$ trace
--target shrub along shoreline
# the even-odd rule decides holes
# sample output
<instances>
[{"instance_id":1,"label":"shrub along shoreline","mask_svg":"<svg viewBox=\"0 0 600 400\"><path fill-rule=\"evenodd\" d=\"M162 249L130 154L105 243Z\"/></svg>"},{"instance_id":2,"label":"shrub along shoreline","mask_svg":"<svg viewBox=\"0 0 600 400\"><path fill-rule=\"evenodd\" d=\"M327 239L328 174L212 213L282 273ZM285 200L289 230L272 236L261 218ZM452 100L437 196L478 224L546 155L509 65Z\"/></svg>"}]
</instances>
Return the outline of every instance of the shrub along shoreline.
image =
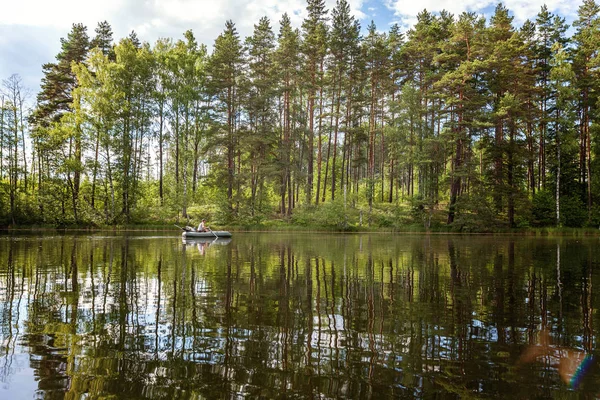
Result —
<instances>
[{"instance_id":1,"label":"shrub along shoreline","mask_svg":"<svg viewBox=\"0 0 600 400\"><path fill-rule=\"evenodd\" d=\"M411 224L397 227L355 226L349 226L345 228L340 228L329 226L311 226L271 221L267 224L230 224L226 225L212 224L214 230L226 230L239 233L295 233L336 234L388 234L395 235L412 234L435 235L505 235L528 236L600 236L600 228L541 227L537 228L500 228L477 231L459 231L450 226L433 226L427 229L421 225ZM134 224L107 226L82 226L20 225L0 227L0 234L61 233L94 233L111 232L116 233L139 232L154 232L177 233L182 231L175 225L184 226L185 222L180 221L173 224Z\"/></svg>"}]
</instances>

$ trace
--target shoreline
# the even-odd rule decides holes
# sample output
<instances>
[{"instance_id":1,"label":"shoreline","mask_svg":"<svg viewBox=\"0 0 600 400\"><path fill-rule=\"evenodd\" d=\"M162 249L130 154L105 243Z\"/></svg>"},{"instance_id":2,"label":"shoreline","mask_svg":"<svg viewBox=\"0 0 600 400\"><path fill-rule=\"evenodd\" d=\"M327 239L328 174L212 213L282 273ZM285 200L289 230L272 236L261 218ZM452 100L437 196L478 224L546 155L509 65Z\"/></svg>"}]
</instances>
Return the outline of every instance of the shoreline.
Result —
<instances>
[{"instance_id":1,"label":"shoreline","mask_svg":"<svg viewBox=\"0 0 600 400\"><path fill-rule=\"evenodd\" d=\"M226 230L237 233L272 233L329 234L354 235L358 234L393 235L407 235L466 236L480 235L491 236L586 236L592 237L600 235L600 229L588 228L527 228L511 230L458 232L449 230L437 229L426 230L408 226L406 230L400 229L373 228L345 230L320 227L309 227L289 225L275 227L269 226L251 228L234 225L228 226L219 226L219 230ZM104 227L71 227L29 226L0 227L0 234L45 232L66 233L94 233L111 232L116 233L139 232L181 232L180 228L163 225L141 225L136 225Z\"/></svg>"}]
</instances>

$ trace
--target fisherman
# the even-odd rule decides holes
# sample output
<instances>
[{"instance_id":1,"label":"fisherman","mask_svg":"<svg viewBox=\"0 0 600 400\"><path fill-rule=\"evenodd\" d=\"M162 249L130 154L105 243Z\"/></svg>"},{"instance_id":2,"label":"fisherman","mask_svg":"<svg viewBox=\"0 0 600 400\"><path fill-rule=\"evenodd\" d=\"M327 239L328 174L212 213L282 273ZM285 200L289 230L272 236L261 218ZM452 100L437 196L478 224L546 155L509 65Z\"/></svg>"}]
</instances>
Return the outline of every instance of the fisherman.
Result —
<instances>
[{"instance_id":1,"label":"fisherman","mask_svg":"<svg viewBox=\"0 0 600 400\"><path fill-rule=\"evenodd\" d=\"M205 219L202 219L197 229L198 232L208 232L209 230L205 223Z\"/></svg>"}]
</instances>

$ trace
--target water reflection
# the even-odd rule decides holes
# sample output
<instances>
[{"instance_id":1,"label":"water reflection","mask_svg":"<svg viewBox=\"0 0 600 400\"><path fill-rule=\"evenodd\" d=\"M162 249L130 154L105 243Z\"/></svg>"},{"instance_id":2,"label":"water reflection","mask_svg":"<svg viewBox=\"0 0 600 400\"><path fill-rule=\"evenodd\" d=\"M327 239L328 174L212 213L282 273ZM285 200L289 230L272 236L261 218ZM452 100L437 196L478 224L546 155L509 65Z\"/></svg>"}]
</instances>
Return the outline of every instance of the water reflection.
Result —
<instances>
[{"instance_id":1,"label":"water reflection","mask_svg":"<svg viewBox=\"0 0 600 400\"><path fill-rule=\"evenodd\" d=\"M191 247L196 247L200 255L205 255L207 250L211 247L215 245L226 245L230 243L232 239L230 238L183 238L182 241L185 250Z\"/></svg>"},{"instance_id":2,"label":"water reflection","mask_svg":"<svg viewBox=\"0 0 600 400\"><path fill-rule=\"evenodd\" d=\"M598 239L577 240L482 237L457 237L258 235L246 234L227 240L182 242L179 237L98 237L0 238L0 399L22 393L25 398L69 399L110 397L125 398L211 398L265 397L385 398L554 397L576 390L593 394L594 389L561 384L555 349L593 354L597 337L592 319L598 300L591 289L597 277ZM532 349L540 348L539 334L546 331L553 350L523 360Z\"/></svg>"}]
</instances>

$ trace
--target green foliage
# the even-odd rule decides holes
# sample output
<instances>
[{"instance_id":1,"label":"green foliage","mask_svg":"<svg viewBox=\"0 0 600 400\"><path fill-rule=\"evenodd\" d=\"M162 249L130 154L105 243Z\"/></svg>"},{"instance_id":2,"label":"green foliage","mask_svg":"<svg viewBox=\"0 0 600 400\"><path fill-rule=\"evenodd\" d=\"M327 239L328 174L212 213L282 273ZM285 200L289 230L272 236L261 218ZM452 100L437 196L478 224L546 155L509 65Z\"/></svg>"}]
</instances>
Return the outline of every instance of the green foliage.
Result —
<instances>
[{"instance_id":1,"label":"green foliage","mask_svg":"<svg viewBox=\"0 0 600 400\"><path fill-rule=\"evenodd\" d=\"M350 221L357 221L357 217L358 213L356 209L345 208L342 201L336 199L336 201L323 204L319 206L309 205L297 208L292 216L292 223L304 226L320 227L341 230L350 230L351 226Z\"/></svg>"},{"instance_id":2,"label":"green foliage","mask_svg":"<svg viewBox=\"0 0 600 400\"><path fill-rule=\"evenodd\" d=\"M425 226L421 214L417 215L413 212L415 208L407 206L409 204L380 203L376 203L372 209L370 218L372 227L388 228L394 230L405 230L410 225ZM431 221L428 217L427 221Z\"/></svg>"},{"instance_id":3,"label":"green foliage","mask_svg":"<svg viewBox=\"0 0 600 400\"><path fill-rule=\"evenodd\" d=\"M0 227L6 226L10 224L10 215L9 198L8 194L9 190L9 186L8 182L4 180L0 180Z\"/></svg>"},{"instance_id":4,"label":"green foliage","mask_svg":"<svg viewBox=\"0 0 600 400\"><path fill-rule=\"evenodd\" d=\"M451 227L453 231L468 233L471 232L493 232L502 228L506 228L506 225L500 222L491 202L489 197L478 192L477 194L462 196L456 204L456 217Z\"/></svg>"},{"instance_id":5,"label":"green foliage","mask_svg":"<svg viewBox=\"0 0 600 400\"><path fill-rule=\"evenodd\" d=\"M413 230L415 224L423 227L421 220L416 221L409 211L408 207L401 205L386 203L376 203L373 207L369 208L367 203L354 207L344 206L342 201L336 200L336 201L319 205L304 206L296 209L292 217L291 224L306 227L316 227L344 231L357 231L375 229L385 229L397 231L409 230Z\"/></svg>"},{"instance_id":6,"label":"green foliage","mask_svg":"<svg viewBox=\"0 0 600 400\"><path fill-rule=\"evenodd\" d=\"M600 229L600 205L595 204L592 208L590 223L590 227Z\"/></svg>"},{"instance_id":7,"label":"green foliage","mask_svg":"<svg viewBox=\"0 0 600 400\"><path fill-rule=\"evenodd\" d=\"M426 199L422 196L418 196L411 199L411 215L413 219L414 223L422 224L425 229L429 229L431 226L431 220L433 216L434 209L434 205L432 204L430 199Z\"/></svg>"},{"instance_id":8,"label":"green foliage","mask_svg":"<svg viewBox=\"0 0 600 400\"><path fill-rule=\"evenodd\" d=\"M562 196L560 200L560 211L561 225L568 227L583 227L587 220L587 213L585 205L580 197L571 195L572 196Z\"/></svg>"},{"instance_id":9,"label":"green foliage","mask_svg":"<svg viewBox=\"0 0 600 400\"><path fill-rule=\"evenodd\" d=\"M175 213L174 207L168 207L161 203L158 193L158 186L157 182L142 182L140 188L141 195L136 204L136 206L132 211L131 221L137 221L145 223L152 223L157 224L163 222L168 222L172 220Z\"/></svg>"},{"instance_id":10,"label":"green foliage","mask_svg":"<svg viewBox=\"0 0 600 400\"><path fill-rule=\"evenodd\" d=\"M537 226L551 226L556 224L556 207L555 198L551 192L547 190L540 190L534 195L532 201L532 225Z\"/></svg>"}]
</instances>

